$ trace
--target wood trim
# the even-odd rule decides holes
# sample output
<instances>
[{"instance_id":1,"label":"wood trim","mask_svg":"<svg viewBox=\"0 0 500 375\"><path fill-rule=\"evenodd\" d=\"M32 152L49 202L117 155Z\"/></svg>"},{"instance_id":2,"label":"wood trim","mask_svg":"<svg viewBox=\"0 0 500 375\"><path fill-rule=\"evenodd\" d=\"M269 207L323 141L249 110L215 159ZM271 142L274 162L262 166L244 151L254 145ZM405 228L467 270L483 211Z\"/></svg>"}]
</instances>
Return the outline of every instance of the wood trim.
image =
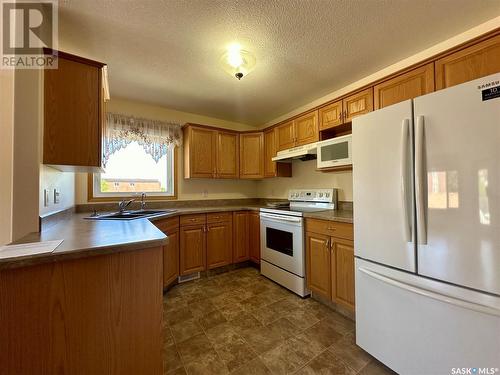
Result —
<instances>
[{"instance_id":1,"label":"wood trim","mask_svg":"<svg viewBox=\"0 0 500 375\"><path fill-rule=\"evenodd\" d=\"M174 149L174 195L170 196L163 195L150 196L146 196L146 201L158 201L177 200L178 194L178 149L177 145ZM93 182L93 174L88 172L87 177L87 202L117 202L127 198L128 197L94 197L93 192L94 183Z\"/></svg>"},{"instance_id":2,"label":"wood trim","mask_svg":"<svg viewBox=\"0 0 500 375\"><path fill-rule=\"evenodd\" d=\"M52 49L44 47L43 49L43 53L47 55L51 55L58 58L62 58L73 61L101 68L107 65L107 64L101 62L76 55L65 52Z\"/></svg>"}]
</instances>

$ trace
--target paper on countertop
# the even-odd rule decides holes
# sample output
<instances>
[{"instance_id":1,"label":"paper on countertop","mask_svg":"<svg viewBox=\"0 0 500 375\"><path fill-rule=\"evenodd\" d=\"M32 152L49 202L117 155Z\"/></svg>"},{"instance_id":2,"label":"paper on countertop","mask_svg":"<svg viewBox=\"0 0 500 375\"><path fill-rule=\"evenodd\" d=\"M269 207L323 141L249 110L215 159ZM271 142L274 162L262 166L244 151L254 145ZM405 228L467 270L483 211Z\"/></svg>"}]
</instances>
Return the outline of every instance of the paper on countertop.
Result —
<instances>
[{"instance_id":1,"label":"paper on countertop","mask_svg":"<svg viewBox=\"0 0 500 375\"><path fill-rule=\"evenodd\" d=\"M52 241L48 241L28 243L12 245L6 245L0 247L0 259L10 259L21 258L41 254L50 253L54 251L64 240L54 240Z\"/></svg>"}]
</instances>

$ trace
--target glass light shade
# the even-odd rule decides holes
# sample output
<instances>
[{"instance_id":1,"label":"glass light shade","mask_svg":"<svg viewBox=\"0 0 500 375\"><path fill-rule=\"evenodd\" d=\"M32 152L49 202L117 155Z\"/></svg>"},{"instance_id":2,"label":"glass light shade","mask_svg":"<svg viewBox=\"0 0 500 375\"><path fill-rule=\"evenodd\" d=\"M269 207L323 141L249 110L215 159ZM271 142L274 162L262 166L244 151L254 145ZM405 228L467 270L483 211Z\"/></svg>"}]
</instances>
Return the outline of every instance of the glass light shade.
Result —
<instances>
[{"instance_id":1,"label":"glass light shade","mask_svg":"<svg viewBox=\"0 0 500 375\"><path fill-rule=\"evenodd\" d=\"M224 70L229 74L234 77L238 73L242 73L244 77L254 69L256 62L256 58L247 51L236 48L230 48L227 52L222 55L221 59L221 63Z\"/></svg>"}]
</instances>

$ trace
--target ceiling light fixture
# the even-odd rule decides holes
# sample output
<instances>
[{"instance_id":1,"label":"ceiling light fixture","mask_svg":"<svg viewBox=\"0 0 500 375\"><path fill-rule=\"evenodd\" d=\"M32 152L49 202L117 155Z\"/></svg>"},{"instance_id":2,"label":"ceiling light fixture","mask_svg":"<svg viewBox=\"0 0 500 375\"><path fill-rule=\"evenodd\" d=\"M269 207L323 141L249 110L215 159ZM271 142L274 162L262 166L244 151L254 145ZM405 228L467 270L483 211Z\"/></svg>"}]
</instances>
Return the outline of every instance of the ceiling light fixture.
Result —
<instances>
[{"instance_id":1,"label":"ceiling light fixture","mask_svg":"<svg viewBox=\"0 0 500 375\"><path fill-rule=\"evenodd\" d=\"M243 50L239 44L233 44L228 47L227 51L223 54L221 58L221 62L225 71L239 80L248 74L255 66L256 61L255 57L245 50Z\"/></svg>"}]
</instances>

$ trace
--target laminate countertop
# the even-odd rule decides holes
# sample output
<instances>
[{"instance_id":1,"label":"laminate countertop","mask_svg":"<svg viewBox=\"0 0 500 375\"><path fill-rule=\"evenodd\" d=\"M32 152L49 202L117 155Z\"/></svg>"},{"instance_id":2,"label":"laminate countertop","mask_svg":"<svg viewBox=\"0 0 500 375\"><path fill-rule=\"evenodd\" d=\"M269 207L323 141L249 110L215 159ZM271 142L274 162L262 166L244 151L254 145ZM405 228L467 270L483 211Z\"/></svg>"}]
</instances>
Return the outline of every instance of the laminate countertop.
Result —
<instances>
[{"instance_id":1,"label":"laminate countertop","mask_svg":"<svg viewBox=\"0 0 500 375\"><path fill-rule=\"evenodd\" d=\"M263 205L256 205L234 206L227 205L223 206L177 208L175 211L150 217L131 220L85 220L91 213L76 213L40 232L29 234L14 242L16 244L55 240L63 240L62 244L51 253L35 255L14 259L0 259L0 269L15 268L41 263L80 258L123 251L130 251L159 246L163 246L168 243L168 237L153 224L156 221L167 218L181 215L228 211L250 210L258 211ZM304 216L318 219L347 222L352 222L352 211L339 211L322 211L304 214Z\"/></svg>"}]
</instances>

